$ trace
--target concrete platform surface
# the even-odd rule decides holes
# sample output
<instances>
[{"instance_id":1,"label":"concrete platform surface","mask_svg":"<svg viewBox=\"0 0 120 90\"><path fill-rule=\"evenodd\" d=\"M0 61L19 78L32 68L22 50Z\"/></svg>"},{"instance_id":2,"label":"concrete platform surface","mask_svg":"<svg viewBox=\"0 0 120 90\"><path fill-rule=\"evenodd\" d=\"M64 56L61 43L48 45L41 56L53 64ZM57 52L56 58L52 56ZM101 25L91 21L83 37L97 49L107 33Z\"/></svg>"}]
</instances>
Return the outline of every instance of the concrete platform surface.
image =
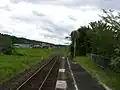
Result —
<instances>
[{"instance_id":1,"label":"concrete platform surface","mask_svg":"<svg viewBox=\"0 0 120 90\"><path fill-rule=\"evenodd\" d=\"M70 64L74 77L77 84L77 86L79 90L106 90L103 86L99 84L97 80L94 78L79 65L80 64L70 62Z\"/></svg>"}]
</instances>

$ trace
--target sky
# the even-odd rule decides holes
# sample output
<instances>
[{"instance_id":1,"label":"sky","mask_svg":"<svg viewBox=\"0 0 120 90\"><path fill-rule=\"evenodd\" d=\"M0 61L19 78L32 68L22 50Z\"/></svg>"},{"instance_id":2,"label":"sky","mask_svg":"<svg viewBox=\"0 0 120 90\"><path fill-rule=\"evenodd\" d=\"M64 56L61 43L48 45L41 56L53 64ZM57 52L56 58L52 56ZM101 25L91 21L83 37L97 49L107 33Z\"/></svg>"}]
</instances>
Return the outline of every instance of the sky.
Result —
<instances>
[{"instance_id":1,"label":"sky","mask_svg":"<svg viewBox=\"0 0 120 90\"><path fill-rule=\"evenodd\" d=\"M98 20L100 19L99 15L102 13L102 9L110 9L119 10L120 8L119 4L120 2L119 0L1 0L0 5L0 33L3 33L13 35L18 37L22 37L34 40L42 41L57 44L64 44L70 42L64 38L70 35L71 31L75 30L81 26L83 25L87 25L89 22Z\"/></svg>"}]
</instances>

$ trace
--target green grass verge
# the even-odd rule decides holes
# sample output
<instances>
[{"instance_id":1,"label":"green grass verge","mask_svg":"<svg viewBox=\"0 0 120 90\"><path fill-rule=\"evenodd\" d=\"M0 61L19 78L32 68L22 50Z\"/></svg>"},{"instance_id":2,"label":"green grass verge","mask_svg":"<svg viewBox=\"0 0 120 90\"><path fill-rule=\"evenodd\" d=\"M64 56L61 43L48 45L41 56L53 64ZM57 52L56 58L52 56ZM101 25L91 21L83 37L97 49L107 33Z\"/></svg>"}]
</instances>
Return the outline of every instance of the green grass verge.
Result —
<instances>
[{"instance_id":1,"label":"green grass verge","mask_svg":"<svg viewBox=\"0 0 120 90\"><path fill-rule=\"evenodd\" d=\"M104 70L106 71L103 70L99 67L89 58L85 56L81 57L77 57L77 62L89 73L99 81L105 84L114 90L120 90L120 74L113 72L109 70Z\"/></svg>"},{"instance_id":2,"label":"green grass verge","mask_svg":"<svg viewBox=\"0 0 120 90\"><path fill-rule=\"evenodd\" d=\"M26 56L33 57L39 57L44 56L42 57L47 57L52 53L54 49L48 49L34 48L17 48L17 50L16 48L17 52L22 54Z\"/></svg>"},{"instance_id":3,"label":"green grass verge","mask_svg":"<svg viewBox=\"0 0 120 90\"><path fill-rule=\"evenodd\" d=\"M25 56L10 55L11 56L7 55L0 55L0 83L2 83L7 80L8 80L18 73L21 72L22 72L26 69L30 68L31 66L36 64L41 61L41 59L42 57L47 58L50 54L51 56L52 51L55 51L52 49L38 49L26 48L28 49L24 48L18 48L20 49L16 49L18 53L20 53L24 55Z\"/></svg>"}]
</instances>

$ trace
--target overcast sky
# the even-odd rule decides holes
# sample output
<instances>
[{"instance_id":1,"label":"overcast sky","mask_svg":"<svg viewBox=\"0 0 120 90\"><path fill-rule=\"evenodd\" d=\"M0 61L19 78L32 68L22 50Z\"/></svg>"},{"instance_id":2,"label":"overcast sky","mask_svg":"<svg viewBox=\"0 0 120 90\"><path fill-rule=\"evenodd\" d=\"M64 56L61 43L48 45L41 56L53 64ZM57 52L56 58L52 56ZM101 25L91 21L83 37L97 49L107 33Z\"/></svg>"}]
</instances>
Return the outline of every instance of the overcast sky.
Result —
<instances>
[{"instance_id":1,"label":"overcast sky","mask_svg":"<svg viewBox=\"0 0 120 90\"><path fill-rule=\"evenodd\" d=\"M100 19L98 15L102 13L101 9L105 8L106 9L112 9L119 10L120 8L119 4L120 2L119 0L1 0L0 5L0 33L4 33L17 36L20 37L24 37L30 39L42 41L49 42L57 44L63 44L67 42L64 38L69 35L71 31L76 29L80 27L81 25L85 25L89 23L91 21L99 20Z\"/></svg>"}]
</instances>

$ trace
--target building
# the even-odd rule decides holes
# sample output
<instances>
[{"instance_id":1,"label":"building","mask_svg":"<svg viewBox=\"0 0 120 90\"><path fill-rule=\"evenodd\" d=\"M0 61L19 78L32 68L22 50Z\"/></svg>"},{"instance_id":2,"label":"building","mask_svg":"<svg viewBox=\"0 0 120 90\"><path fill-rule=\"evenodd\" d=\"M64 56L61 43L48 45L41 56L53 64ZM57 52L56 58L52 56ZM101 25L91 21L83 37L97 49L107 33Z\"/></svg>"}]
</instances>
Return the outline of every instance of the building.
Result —
<instances>
[{"instance_id":1,"label":"building","mask_svg":"<svg viewBox=\"0 0 120 90\"><path fill-rule=\"evenodd\" d=\"M14 44L14 47L19 48L31 48L33 47L29 44Z\"/></svg>"},{"instance_id":2,"label":"building","mask_svg":"<svg viewBox=\"0 0 120 90\"><path fill-rule=\"evenodd\" d=\"M36 45L32 45L32 48L42 48L42 46L38 44Z\"/></svg>"}]
</instances>

